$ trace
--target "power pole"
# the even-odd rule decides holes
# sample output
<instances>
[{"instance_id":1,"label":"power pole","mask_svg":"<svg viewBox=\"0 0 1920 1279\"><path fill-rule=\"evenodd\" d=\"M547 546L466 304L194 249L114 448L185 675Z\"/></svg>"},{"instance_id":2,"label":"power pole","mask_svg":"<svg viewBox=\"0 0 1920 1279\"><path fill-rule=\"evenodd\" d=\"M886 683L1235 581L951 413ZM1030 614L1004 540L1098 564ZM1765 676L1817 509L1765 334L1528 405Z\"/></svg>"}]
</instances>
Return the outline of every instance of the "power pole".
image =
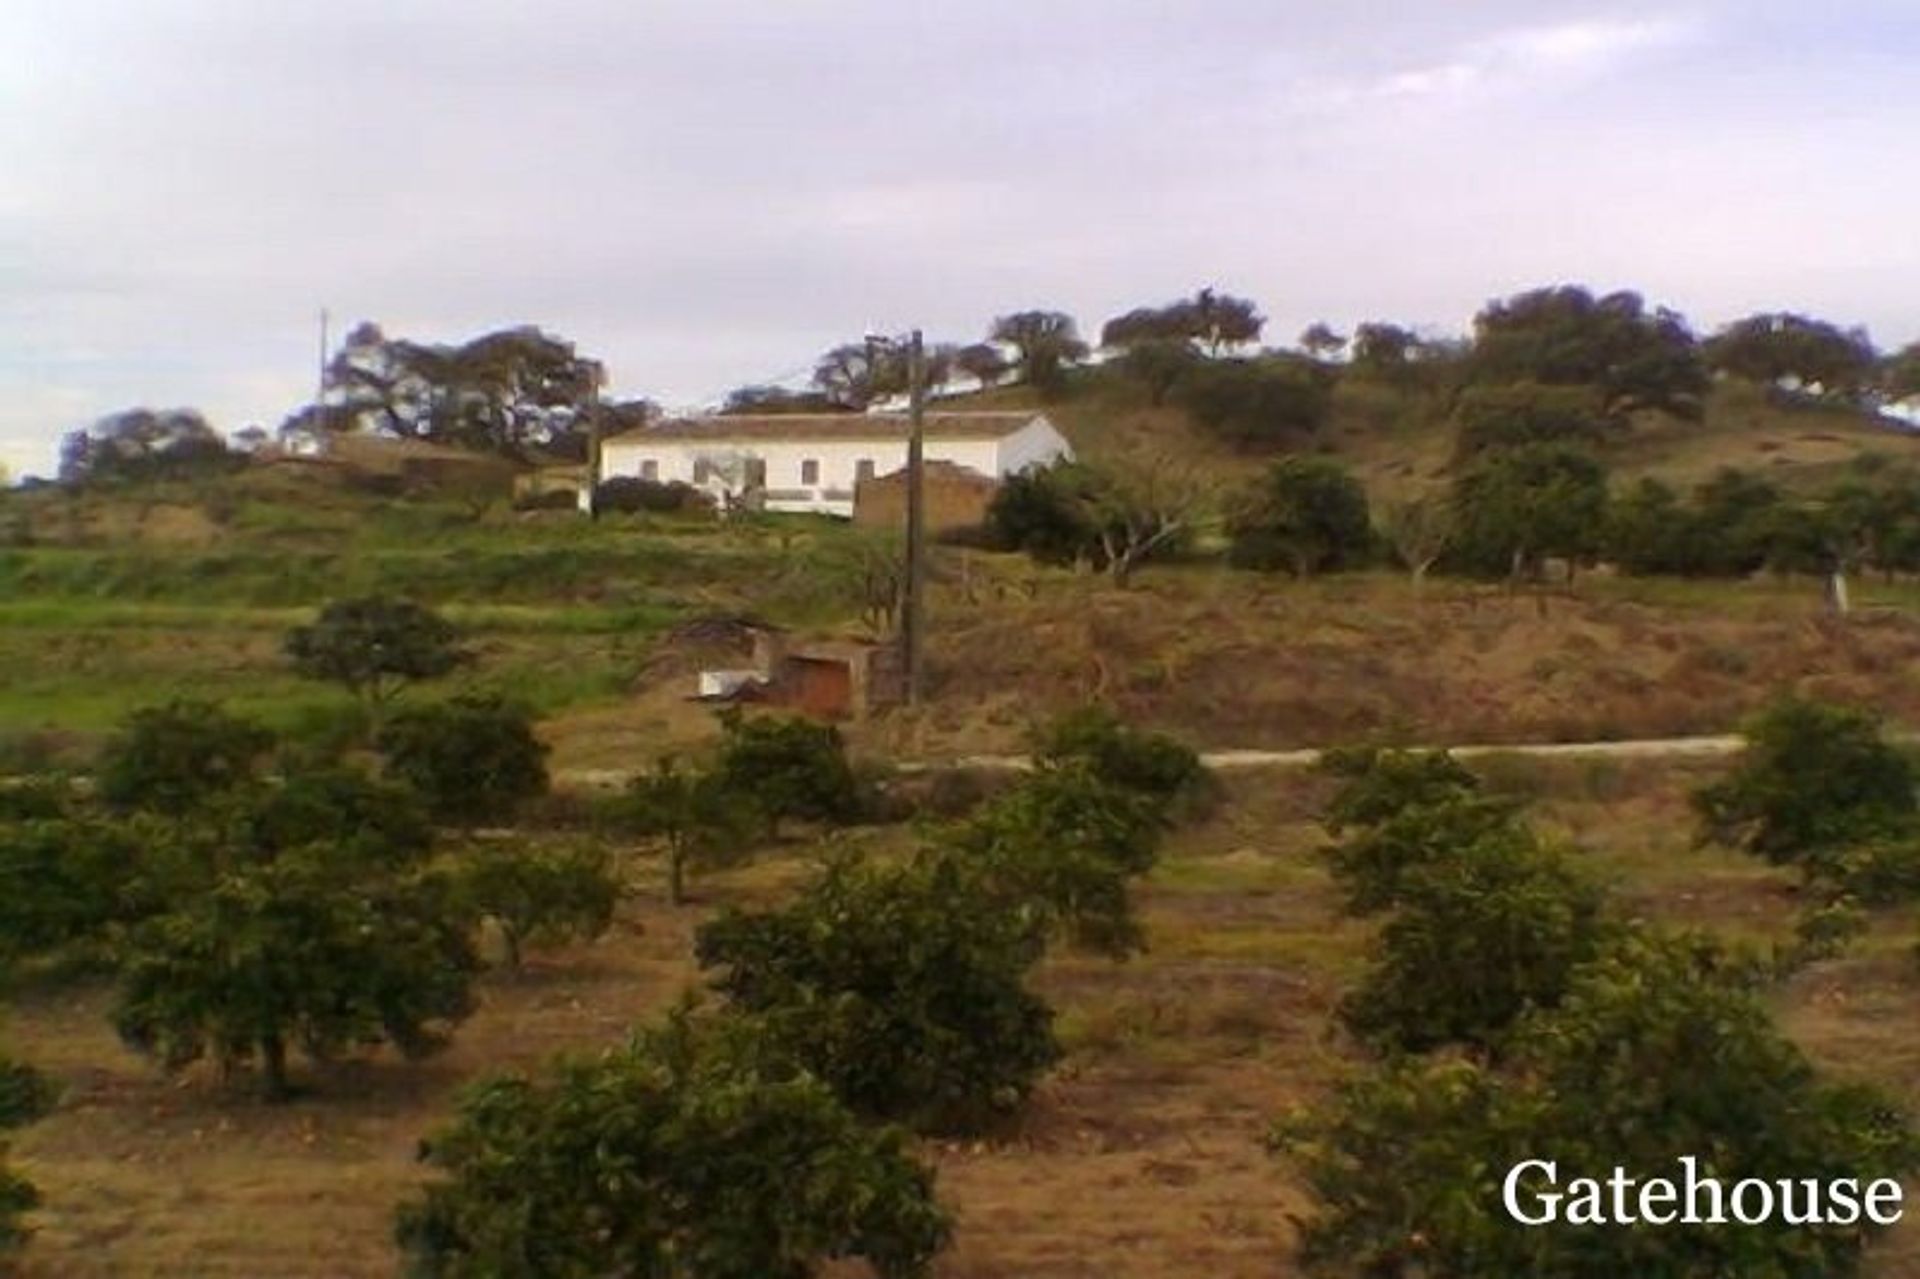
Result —
<instances>
[{"instance_id":1,"label":"power pole","mask_svg":"<svg viewBox=\"0 0 1920 1279\"><path fill-rule=\"evenodd\" d=\"M604 378L604 367L595 360L587 363L587 410L589 434L586 485L583 491L584 505L590 520L597 521L599 511L596 496L602 457L602 418L600 388Z\"/></svg>"},{"instance_id":2,"label":"power pole","mask_svg":"<svg viewBox=\"0 0 1920 1279\"><path fill-rule=\"evenodd\" d=\"M922 332L917 328L910 333L908 348L910 427L907 456L906 531L906 586L902 628L906 682L906 699L909 706L921 703L924 690L924 591L925 567L924 510L924 448L925 374Z\"/></svg>"}]
</instances>

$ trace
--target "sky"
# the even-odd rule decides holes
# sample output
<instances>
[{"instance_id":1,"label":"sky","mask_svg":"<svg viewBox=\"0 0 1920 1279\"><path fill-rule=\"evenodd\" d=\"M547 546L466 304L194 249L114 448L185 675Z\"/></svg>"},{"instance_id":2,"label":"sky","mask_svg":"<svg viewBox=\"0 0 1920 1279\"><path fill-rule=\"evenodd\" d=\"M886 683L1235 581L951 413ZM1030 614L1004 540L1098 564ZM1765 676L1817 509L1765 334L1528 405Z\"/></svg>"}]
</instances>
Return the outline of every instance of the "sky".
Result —
<instances>
[{"instance_id":1,"label":"sky","mask_svg":"<svg viewBox=\"0 0 1920 1279\"><path fill-rule=\"evenodd\" d=\"M1035 307L1069 311L1091 337L1110 315L1214 286L1259 302L1270 342L1289 342L1308 322L1382 319L1460 333L1486 300L1549 282L1632 289L1684 312L1702 332L1752 311L1790 309L1869 330L1887 348L1920 339L1920 169L1910 163L1920 28L1915 0L1583 0L967 0L5 0L0 5L0 466L48 474L60 434L126 406L199 407L219 429L276 424L313 392L323 307L337 337L360 319L411 339L452 342L512 324L536 323L607 363L613 395L699 405L741 384L803 377L817 353L872 330L974 341L998 314Z\"/></svg>"}]
</instances>

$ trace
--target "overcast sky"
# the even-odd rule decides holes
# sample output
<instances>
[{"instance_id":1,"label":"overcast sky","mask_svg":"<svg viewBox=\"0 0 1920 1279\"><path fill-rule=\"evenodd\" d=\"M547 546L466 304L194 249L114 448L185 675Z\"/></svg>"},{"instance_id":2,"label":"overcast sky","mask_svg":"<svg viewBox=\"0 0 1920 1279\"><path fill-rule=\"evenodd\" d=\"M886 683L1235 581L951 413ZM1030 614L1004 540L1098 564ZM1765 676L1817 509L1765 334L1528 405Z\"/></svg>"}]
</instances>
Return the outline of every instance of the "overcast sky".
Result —
<instances>
[{"instance_id":1,"label":"overcast sky","mask_svg":"<svg viewBox=\"0 0 1920 1279\"><path fill-rule=\"evenodd\" d=\"M1791 308L1870 329L1888 347L1920 336L1920 171L1912 162L1920 80L1920 2L1417 0L967 0L0 0L0 462L45 472L58 434L122 406L199 406L222 430L279 422L314 385L318 311L441 342L516 323L538 323L608 362L615 392L685 405L805 370L816 353L873 326L976 339L995 314L1039 305L1071 311L1091 335L1110 314L1212 284L1257 299L1278 342L1319 318L1343 327L1373 317L1460 331L1486 299L1549 281L1636 288L1708 328L1756 309Z\"/></svg>"}]
</instances>

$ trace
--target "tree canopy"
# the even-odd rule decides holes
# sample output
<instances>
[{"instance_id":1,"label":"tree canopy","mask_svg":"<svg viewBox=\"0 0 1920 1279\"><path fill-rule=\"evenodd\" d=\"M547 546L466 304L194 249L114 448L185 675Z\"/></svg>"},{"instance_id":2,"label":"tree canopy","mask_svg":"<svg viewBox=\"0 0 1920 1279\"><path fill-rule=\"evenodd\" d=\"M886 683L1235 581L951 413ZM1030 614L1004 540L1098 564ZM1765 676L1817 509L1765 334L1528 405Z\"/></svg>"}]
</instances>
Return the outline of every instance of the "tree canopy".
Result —
<instances>
[{"instance_id":1,"label":"tree canopy","mask_svg":"<svg viewBox=\"0 0 1920 1279\"><path fill-rule=\"evenodd\" d=\"M616 1274L675 1279L806 1279L831 1258L859 1258L881 1279L919 1279L951 1236L951 1220L933 1197L933 1173L913 1158L900 1131L864 1125L817 1076L768 1051L752 1025L682 1014L595 1058L565 1059L537 1077L510 1075L487 1080L467 1093L454 1122L422 1145L422 1156L437 1176L398 1212L396 1234L411 1274L439 1279L510 1275L587 1279Z\"/></svg>"},{"instance_id":2,"label":"tree canopy","mask_svg":"<svg viewBox=\"0 0 1920 1279\"><path fill-rule=\"evenodd\" d=\"M1700 417L1709 381L1695 338L1682 317L1667 308L1648 309L1639 294L1623 291L1596 297L1584 287L1566 285L1533 290L1490 304L1475 317L1475 341L1469 364L1475 381L1532 382L1553 386L1579 385L1594 388L1600 412L1610 415L1651 408L1692 420Z\"/></svg>"},{"instance_id":3,"label":"tree canopy","mask_svg":"<svg viewBox=\"0 0 1920 1279\"><path fill-rule=\"evenodd\" d=\"M59 479L68 485L187 477L230 470L244 461L197 410L133 408L105 416L86 428L68 433L62 440L59 468Z\"/></svg>"}]
</instances>

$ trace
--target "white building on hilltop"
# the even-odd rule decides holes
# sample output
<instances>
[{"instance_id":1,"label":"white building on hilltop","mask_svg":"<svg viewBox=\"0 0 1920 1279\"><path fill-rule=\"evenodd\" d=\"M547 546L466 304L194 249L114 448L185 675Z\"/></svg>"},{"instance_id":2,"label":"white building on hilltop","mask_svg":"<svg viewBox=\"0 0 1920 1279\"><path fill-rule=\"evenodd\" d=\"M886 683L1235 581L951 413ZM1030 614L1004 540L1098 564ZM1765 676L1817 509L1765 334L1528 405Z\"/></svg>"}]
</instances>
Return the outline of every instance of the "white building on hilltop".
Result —
<instances>
[{"instance_id":1,"label":"white building on hilltop","mask_svg":"<svg viewBox=\"0 0 1920 1279\"><path fill-rule=\"evenodd\" d=\"M772 414L705 417L666 421L606 439L601 445L600 481L623 476L691 484L726 500L756 492L768 510L852 516L856 483L904 468L910 423L904 414ZM926 460L949 462L994 480L1073 455L1071 445L1043 414L1018 411L927 413L923 422Z\"/></svg>"}]
</instances>

